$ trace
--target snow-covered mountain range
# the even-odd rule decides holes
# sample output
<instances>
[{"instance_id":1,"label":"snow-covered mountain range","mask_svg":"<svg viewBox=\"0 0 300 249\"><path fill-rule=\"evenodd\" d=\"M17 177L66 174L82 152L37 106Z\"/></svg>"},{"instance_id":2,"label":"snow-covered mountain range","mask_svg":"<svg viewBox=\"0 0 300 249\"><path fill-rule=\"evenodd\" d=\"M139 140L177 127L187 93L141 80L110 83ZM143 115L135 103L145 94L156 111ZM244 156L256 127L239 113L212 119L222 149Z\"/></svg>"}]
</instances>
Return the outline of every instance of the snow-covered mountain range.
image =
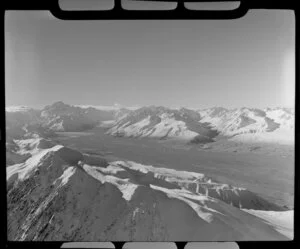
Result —
<instances>
[{"instance_id":1,"label":"snow-covered mountain range","mask_svg":"<svg viewBox=\"0 0 300 249\"><path fill-rule=\"evenodd\" d=\"M287 144L293 144L294 138L294 110L285 108L271 108L262 110L249 108L242 108L230 110L223 108L212 108L201 110L189 110L185 108L174 110L162 107L145 107L129 113L130 114L115 122L108 132L108 134L122 136L140 137L175 138L186 140L197 143L203 143L215 141L221 137L245 142L249 141L270 142L277 142Z\"/></svg>"},{"instance_id":2,"label":"snow-covered mountain range","mask_svg":"<svg viewBox=\"0 0 300 249\"><path fill-rule=\"evenodd\" d=\"M143 137L153 137L162 139L165 138L177 138L187 140L192 140L197 139L203 142L208 142L213 141L212 138L216 136L217 132L209 127L205 124L200 123L200 115L196 112L186 109L174 110L162 107L149 106L151 107L144 107L129 113L127 115L116 121L112 128L108 130L108 134L120 136Z\"/></svg>"},{"instance_id":3,"label":"snow-covered mountain range","mask_svg":"<svg viewBox=\"0 0 300 249\"><path fill-rule=\"evenodd\" d=\"M66 104L60 101L47 106L40 110L36 110L31 108L23 107L6 107L6 125L9 130L13 126L23 126L38 125L44 128L54 131L82 131L93 128L97 125L102 121L111 120L116 118L124 112L124 113L129 110L121 108L103 108L103 109L87 106L80 107Z\"/></svg>"},{"instance_id":4,"label":"snow-covered mountain range","mask_svg":"<svg viewBox=\"0 0 300 249\"><path fill-rule=\"evenodd\" d=\"M31 108L22 107L6 108L6 116L7 132L19 130L22 134L21 130L32 125L39 126L52 131L82 131L90 129L96 126L107 127L107 134L117 136L182 140L191 143L207 143L217 141L221 138L225 138L232 141L249 142L260 142L289 144L293 144L294 140L294 122L295 118L294 109L284 108L270 108L262 109L246 108L228 109L219 107L197 110L191 110L186 108L176 109L172 109L160 106L153 106L137 108L126 108L118 106L109 107L97 106L74 106L65 104L62 102L57 102L40 110L35 110Z\"/></svg>"},{"instance_id":5,"label":"snow-covered mountain range","mask_svg":"<svg viewBox=\"0 0 300 249\"><path fill-rule=\"evenodd\" d=\"M149 165L144 165L131 161L107 161L101 157L84 153L55 143L51 140L33 132L13 140L13 145L9 148L11 152L20 156L19 161L7 166L8 239L21 241L26 240L91 241L138 240L150 241L197 240L287 240L293 237L292 224L293 212L269 202L246 189L219 183L200 173L161 168Z\"/></svg>"}]
</instances>

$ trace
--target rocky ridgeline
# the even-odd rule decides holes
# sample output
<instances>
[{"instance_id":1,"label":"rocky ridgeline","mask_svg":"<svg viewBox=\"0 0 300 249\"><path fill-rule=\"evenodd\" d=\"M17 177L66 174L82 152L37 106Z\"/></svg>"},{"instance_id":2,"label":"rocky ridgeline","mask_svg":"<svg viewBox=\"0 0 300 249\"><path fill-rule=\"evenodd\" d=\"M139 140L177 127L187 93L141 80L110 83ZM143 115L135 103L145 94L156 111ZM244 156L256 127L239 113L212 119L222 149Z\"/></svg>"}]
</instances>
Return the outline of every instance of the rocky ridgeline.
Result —
<instances>
[{"instance_id":1,"label":"rocky ridgeline","mask_svg":"<svg viewBox=\"0 0 300 249\"><path fill-rule=\"evenodd\" d=\"M54 144L39 137L33 137L17 142L18 149L14 148L15 152L30 155L24 162L7 167L8 240L100 241L123 240L167 241L172 240L212 240L287 239L282 235L258 218L243 211L239 208L267 210L281 210L283 209L268 202L247 190L215 182L202 174L148 166L130 162L119 161L109 163L102 157L85 155L75 150Z\"/></svg>"}]
</instances>

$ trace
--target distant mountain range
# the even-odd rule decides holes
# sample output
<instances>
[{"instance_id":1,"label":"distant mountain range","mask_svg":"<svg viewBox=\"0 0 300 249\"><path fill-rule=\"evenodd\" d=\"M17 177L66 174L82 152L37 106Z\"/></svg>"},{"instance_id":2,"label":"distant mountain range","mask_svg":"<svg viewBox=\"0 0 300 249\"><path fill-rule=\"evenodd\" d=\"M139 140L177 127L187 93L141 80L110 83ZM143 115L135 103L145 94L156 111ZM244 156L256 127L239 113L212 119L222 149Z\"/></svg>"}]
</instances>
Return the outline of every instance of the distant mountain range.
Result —
<instances>
[{"instance_id":1,"label":"distant mountain range","mask_svg":"<svg viewBox=\"0 0 300 249\"><path fill-rule=\"evenodd\" d=\"M12 107L6 108L6 124L7 132L19 132L31 126L37 126L52 131L84 131L99 126L107 127L107 134L117 136L165 139L174 139L186 141L190 143L206 143L215 141L221 137L245 142L249 141L272 142L276 142L288 144L292 144L294 140L294 109L290 108L268 108L264 109L244 108L228 109L219 107L197 110L191 110L186 108L176 109L172 109L160 106L150 106L138 108L125 108L118 106L109 107L101 106L74 106L66 104L60 101L46 107L41 110L37 110L26 107Z\"/></svg>"}]
</instances>

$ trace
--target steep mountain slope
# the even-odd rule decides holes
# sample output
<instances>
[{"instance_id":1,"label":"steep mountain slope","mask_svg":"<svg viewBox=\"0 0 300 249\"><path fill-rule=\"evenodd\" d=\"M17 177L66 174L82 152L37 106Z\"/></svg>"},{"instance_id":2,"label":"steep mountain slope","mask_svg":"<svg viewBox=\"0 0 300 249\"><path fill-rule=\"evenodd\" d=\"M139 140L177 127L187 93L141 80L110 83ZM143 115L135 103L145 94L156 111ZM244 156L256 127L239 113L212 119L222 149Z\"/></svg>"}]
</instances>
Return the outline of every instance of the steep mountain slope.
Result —
<instances>
[{"instance_id":1,"label":"steep mountain slope","mask_svg":"<svg viewBox=\"0 0 300 249\"><path fill-rule=\"evenodd\" d=\"M44 108L41 113L41 121L44 127L46 127L52 130L59 131L81 131L92 128L97 125L100 121L109 120L114 118L112 111L106 111L98 110L92 107L86 108L82 108L69 105L65 104L62 102L57 102L53 104Z\"/></svg>"},{"instance_id":2,"label":"steep mountain slope","mask_svg":"<svg viewBox=\"0 0 300 249\"><path fill-rule=\"evenodd\" d=\"M54 132L50 130L43 127L40 122L40 111L29 108L21 107L23 108L9 108L6 111L6 147L7 165L11 165L13 164L22 162L28 158L31 154L23 153L18 153L19 147L18 141L23 141L27 138L38 137L42 137L47 138L55 136Z\"/></svg>"},{"instance_id":3,"label":"steep mountain slope","mask_svg":"<svg viewBox=\"0 0 300 249\"><path fill-rule=\"evenodd\" d=\"M217 135L217 132L198 122L200 117L197 113L187 109L174 110L163 107L149 106L151 107L144 107L129 113L118 121L107 133L112 135L119 136L142 137L150 137L163 139L164 138L176 138L184 140L190 140L197 138L199 142L206 142L213 141L212 138Z\"/></svg>"},{"instance_id":4,"label":"steep mountain slope","mask_svg":"<svg viewBox=\"0 0 300 249\"><path fill-rule=\"evenodd\" d=\"M151 241L188 240L282 240L289 239L262 219L243 210L260 210L275 212L281 212L285 209L267 201L246 189L216 182L202 174L193 172L181 171L144 165L129 161L118 161L108 162L99 156L91 156L63 146L54 144L51 140L37 136L14 140L14 150L16 154L30 156L24 161L7 167L8 233L8 240L61 240L84 241L139 240Z\"/></svg>"},{"instance_id":5,"label":"steep mountain slope","mask_svg":"<svg viewBox=\"0 0 300 249\"><path fill-rule=\"evenodd\" d=\"M230 110L220 107L205 109L197 111L182 108L178 110L173 110L168 108L151 106L149 107L144 107L126 114L117 121L111 124L112 126L107 133L116 136L139 137L172 138L176 138L195 143L205 143L217 141L221 135L221 137L235 141L246 142L265 142L289 144L293 144L294 134L294 113L293 109L283 108L271 108L263 110L250 108L240 108Z\"/></svg>"},{"instance_id":6,"label":"steep mountain slope","mask_svg":"<svg viewBox=\"0 0 300 249\"><path fill-rule=\"evenodd\" d=\"M268 117L264 111L257 109L242 108L240 109L227 110L223 108L212 108L207 110L199 111L201 118L200 123L208 123L215 128L220 131L222 135L231 136L247 133L270 132L278 128L280 125Z\"/></svg>"},{"instance_id":7,"label":"steep mountain slope","mask_svg":"<svg viewBox=\"0 0 300 249\"><path fill-rule=\"evenodd\" d=\"M35 110L31 108L23 107L14 107L6 108L6 128L8 133L12 133L16 134L18 131L22 136L24 133L24 127L27 127L31 125L39 126L44 129L55 131L82 131L93 128L98 125L101 121L114 120L118 115L118 113L122 113L126 111L122 110L101 110L91 107L85 107L83 108L75 106L65 104L61 101L47 106L41 110Z\"/></svg>"},{"instance_id":8,"label":"steep mountain slope","mask_svg":"<svg viewBox=\"0 0 300 249\"><path fill-rule=\"evenodd\" d=\"M103 121L100 122L100 126L105 127L110 127L117 121L121 119L126 116L126 115L132 111L139 109L139 107L125 107L116 104L112 106L103 106L83 105L75 105L78 107L85 109L94 109L109 113L108 114L108 118Z\"/></svg>"},{"instance_id":9,"label":"steep mountain slope","mask_svg":"<svg viewBox=\"0 0 300 249\"><path fill-rule=\"evenodd\" d=\"M41 111L26 107L9 107L11 108L6 108L6 112L5 116L6 120L6 132L8 136L10 135L15 136L17 135L21 136L25 134L25 129L24 131L23 127L35 125L39 122L40 114L40 112Z\"/></svg>"},{"instance_id":10,"label":"steep mountain slope","mask_svg":"<svg viewBox=\"0 0 300 249\"><path fill-rule=\"evenodd\" d=\"M212 108L198 111L201 117L200 122L202 123L206 123L220 132L220 134L226 137L232 137L232 141L253 142L265 142L274 143L293 144L294 140L294 113L293 109L283 108L268 108L264 110L244 108L229 110L220 107L216 108Z\"/></svg>"}]
</instances>

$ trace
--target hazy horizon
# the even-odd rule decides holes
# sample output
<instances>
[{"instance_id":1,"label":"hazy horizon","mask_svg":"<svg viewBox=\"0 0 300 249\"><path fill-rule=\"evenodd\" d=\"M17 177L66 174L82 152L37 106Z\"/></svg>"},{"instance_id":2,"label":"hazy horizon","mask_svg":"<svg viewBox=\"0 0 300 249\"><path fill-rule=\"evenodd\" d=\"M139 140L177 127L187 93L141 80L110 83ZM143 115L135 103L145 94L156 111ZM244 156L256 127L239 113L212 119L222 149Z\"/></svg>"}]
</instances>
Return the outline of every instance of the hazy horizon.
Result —
<instances>
[{"instance_id":1,"label":"hazy horizon","mask_svg":"<svg viewBox=\"0 0 300 249\"><path fill-rule=\"evenodd\" d=\"M174 106L160 105L152 104L140 106L134 105L136 106L126 106L122 104L118 103L115 103L111 105L101 105L103 104L92 105L87 103L85 104L73 104L60 100L59 100L43 105L34 105L36 106L28 105L6 105L6 108L21 107L28 107L34 109L40 110L48 106L58 102L62 102L67 105L83 107L87 107L88 106L97 108L98 107L109 108L118 108L118 107L131 109L133 110L138 109L144 107L152 107L150 106L158 107L162 106L163 107L171 109L177 109L184 108L193 110L197 110L215 108L224 108L230 110L238 109L243 108L255 109L278 108L295 109L295 107L274 106L270 107L269 106L261 107L245 106L233 107L219 106L219 105L204 107L199 107L179 106Z\"/></svg>"},{"instance_id":2,"label":"hazy horizon","mask_svg":"<svg viewBox=\"0 0 300 249\"><path fill-rule=\"evenodd\" d=\"M280 10L251 10L243 18L234 20L150 21L64 21L56 19L48 11L7 11L5 17L5 22L6 106L26 106L40 108L58 101L73 105L113 106L116 102L125 107L139 106L164 106L172 108L183 107L197 109L219 106L230 109L244 107L255 108L278 107L294 107L295 83L294 75L295 31L295 18L292 11Z\"/></svg>"}]
</instances>

